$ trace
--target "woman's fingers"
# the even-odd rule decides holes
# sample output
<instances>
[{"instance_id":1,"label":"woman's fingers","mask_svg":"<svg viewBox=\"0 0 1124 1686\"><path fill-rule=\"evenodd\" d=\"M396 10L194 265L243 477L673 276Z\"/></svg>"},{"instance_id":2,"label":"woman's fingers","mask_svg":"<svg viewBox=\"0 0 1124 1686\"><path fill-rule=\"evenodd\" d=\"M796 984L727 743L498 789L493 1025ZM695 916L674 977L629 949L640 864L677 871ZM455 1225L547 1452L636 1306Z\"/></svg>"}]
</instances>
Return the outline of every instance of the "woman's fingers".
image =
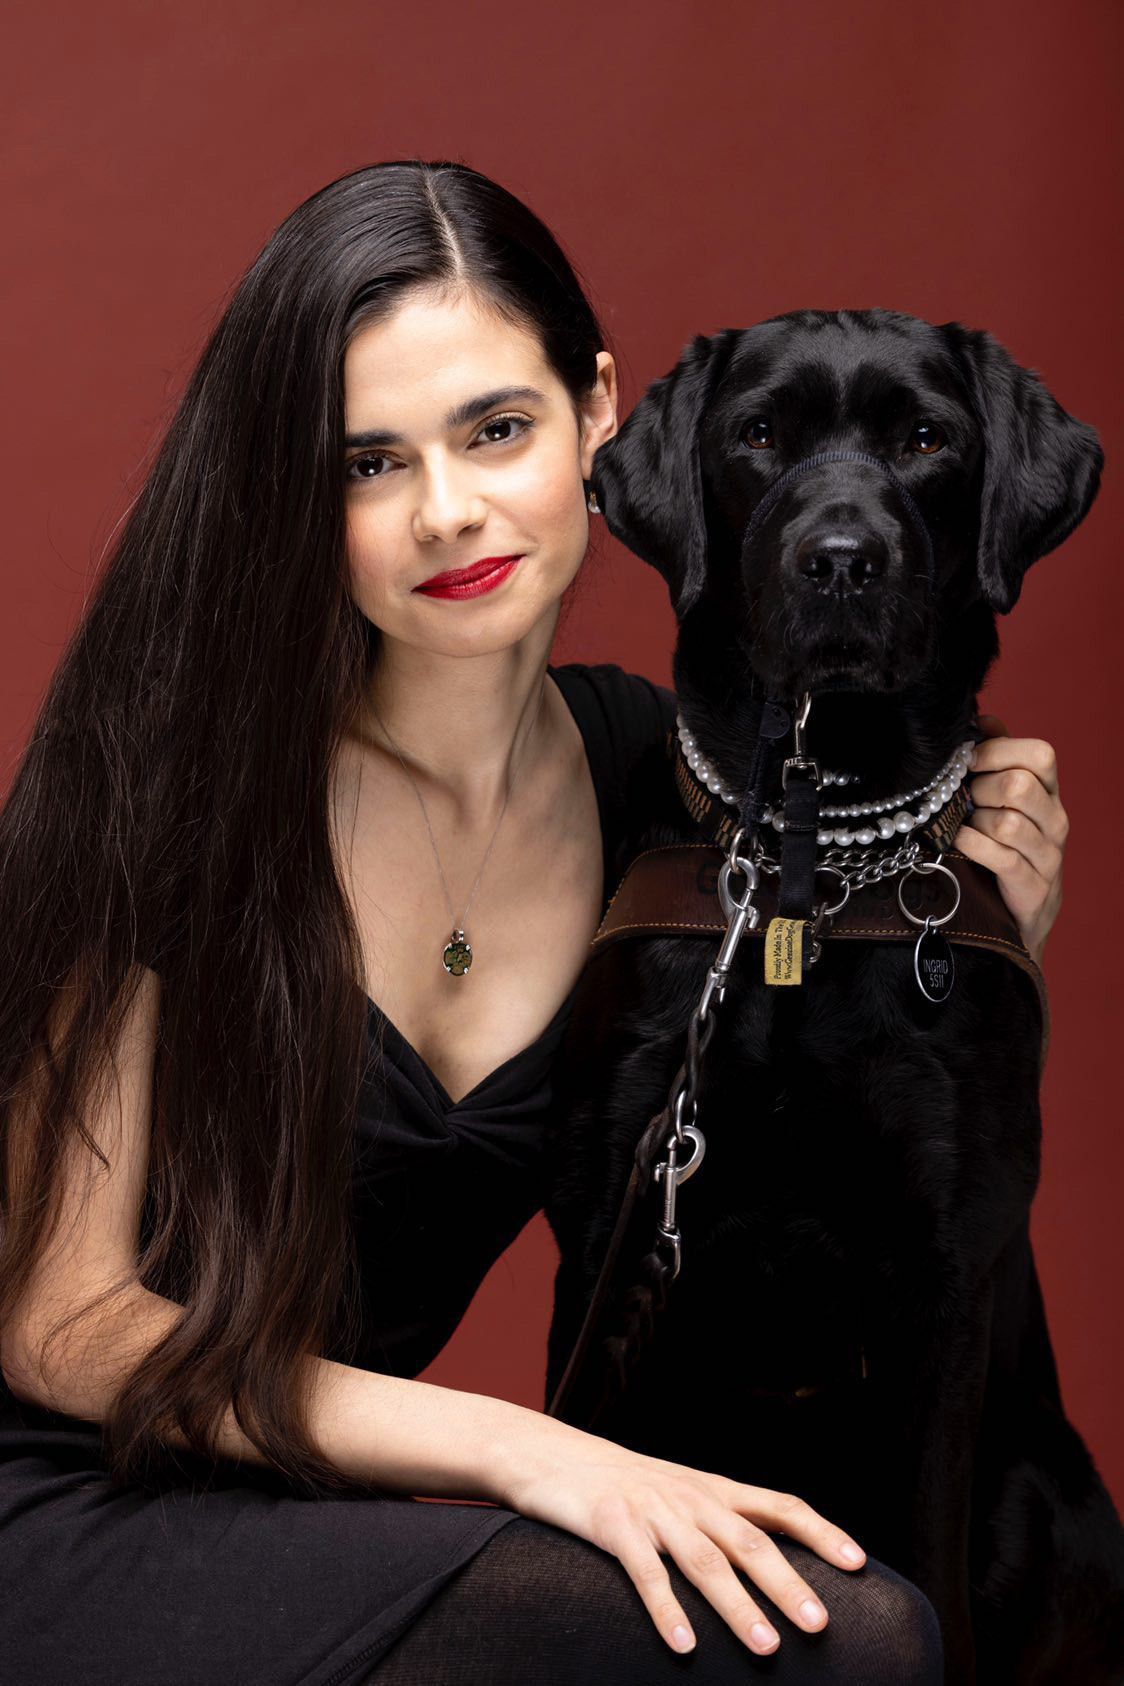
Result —
<instances>
[{"instance_id":1,"label":"woman's fingers","mask_svg":"<svg viewBox=\"0 0 1124 1686\"><path fill-rule=\"evenodd\" d=\"M962 834L973 830L1018 855L1047 883L1061 874L1065 832L1059 837L1053 835L1062 823L1051 816L1048 821L1049 831L1024 811L1008 806L977 806L968 823L962 827L954 839L954 847L959 848ZM996 851L992 852L997 871L1000 863L1007 864L1007 858Z\"/></svg>"},{"instance_id":2,"label":"woman's fingers","mask_svg":"<svg viewBox=\"0 0 1124 1686\"><path fill-rule=\"evenodd\" d=\"M825 1625L829 1616L812 1587L800 1575L769 1534L776 1531L800 1541L840 1567L860 1568L866 1556L850 1537L794 1495L738 1482L723 1475L637 1453L589 1433L552 1426L549 1458L536 1463L504 1499L522 1514L569 1529L617 1557L634 1583L658 1631L674 1651L689 1651L696 1641L661 1554L670 1554L748 1648L764 1656L774 1651L781 1640L739 1576L745 1573L800 1628L813 1633ZM572 1446L564 1439L560 1456L556 1435L574 1436Z\"/></svg>"},{"instance_id":3,"label":"woman's fingers","mask_svg":"<svg viewBox=\"0 0 1124 1686\"><path fill-rule=\"evenodd\" d=\"M1033 958L1040 961L1044 943L1061 904L1061 877L1069 820L1060 800L1055 751L1044 739L1007 737L995 716L982 716L981 725L997 733L977 743L969 787L975 810L953 839L954 847L996 874L1001 893Z\"/></svg>"},{"instance_id":4,"label":"woman's fingers","mask_svg":"<svg viewBox=\"0 0 1124 1686\"><path fill-rule=\"evenodd\" d=\"M672 1587L668 1570L654 1544L636 1524L630 1521L605 1537L605 1548L618 1558L634 1583L657 1629L675 1651L684 1652L692 1649L696 1641L688 1619Z\"/></svg>"},{"instance_id":5,"label":"woman's fingers","mask_svg":"<svg viewBox=\"0 0 1124 1686\"><path fill-rule=\"evenodd\" d=\"M736 1563L795 1625L812 1633L827 1625L828 1613L816 1591L803 1578L764 1528L722 1505L716 1505L711 1513L697 1518L705 1545L694 1542L691 1564L685 1561L673 1531L665 1531L665 1538L695 1583L706 1589L691 1570L706 1572L712 1567L719 1588L736 1618L740 1615L747 1594L735 1576L731 1586L714 1554L725 1563ZM751 1600L742 1620L749 1625L751 1639L758 1638L753 1632L755 1623L768 1627L768 1620ZM763 1635L756 1648L773 1649L774 1640ZM684 1537L684 1549L691 1549L692 1541Z\"/></svg>"},{"instance_id":6,"label":"woman's fingers","mask_svg":"<svg viewBox=\"0 0 1124 1686\"><path fill-rule=\"evenodd\" d=\"M718 1497L725 1500L731 1510L768 1529L789 1535L809 1547L826 1560L840 1567L854 1569L865 1564L866 1554L847 1533L829 1521L804 1500L793 1494L718 1477L723 1484Z\"/></svg>"},{"instance_id":7,"label":"woman's fingers","mask_svg":"<svg viewBox=\"0 0 1124 1686\"><path fill-rule=\"evenodd\" d=\"M817 1632L827 1624L829 1614L815 1591L793 1566L764 1528L718 1501L698 1503L692 1494L690 1514L670 1499L654 1517L648 1506L648 1534L631 1521L620 1527L618 1539L606 1541L631 1576L657 1627L677 1650L676 1630L689 1626L660 1553L668 1553L743 1642L758 1654L768 1654L778 1647L781 1637L734 1569L740 1567L781 1612L805 1632ZM840 1533L794 1496L758 1490L766 1502L760 1507L786 1519L791 1535L829 1547L825 1534L832 1535L829 1557L841 1556L834 1540Z\"/></svg>"},{"instance_id":8,"label":"woman's fingers","mask_svg":"<svg viewBox=\"0 0 1124 1686\"><path fill-rule=\"evenodd\" d=\"M688 1518L668 1510L664 1516L648 1525L659 1534L656 1543L636 1525L629 1523L609 1546L627 1570L654 1622L674 1650L685 1651L696 1643L687 1617L674 1592L662 1553L669 1554L745 1645L760 1654L768 1654L778 1646L781 1638L734 1571L727 1552ZM757 1529L762 1541L780 1558L776 1546ZM774 1584L780 1583L781 1574L774 1572ZM827 1613L816 1625L823 1626Z\"/></svg>"},{"instance_id":9,"label":"woman's fingers","mask_svg":"<svg viewBox=\"0 0 1124 1686\"><path fill-rule=\"evenodd\" d=\"M1011 737L997 716L984 715L980 717L980 725L988 735L976 743L971 762L972 771L999 771L1014 767L1024 767L1033 773L1051 795L1057 795L1059 787L1056 754L1051 744L1045 739Z\"/></svg>"},{"instance_id":10,"label":"woman's fingers","mask_svg":"<svg viewBox=\"0 0 1124 1686\"><path fill-rule=\"evenodd\" d=\"M776 1649L781 1638L734 1570L727 1550L690 1518L671 1512L659 1525L661 1548L672 1555L683 1571L748 1648L764 1655ZM767 1534L729 1513L730 1524L740 1522L756 1536L757 1551L751 1551L747 1539L738 1555L751 1559L742 1565L766 1591L766 1581L777 1587L796 1578ZM762 1568L755 1558L765 1558L770 1552L777 1561ZM823 1626L827 1619L825 1611L815 1626ZM804 1594L818 1604L809 1588ZM808 1625L804 1619L793 1616L803 1627Z\"/></svg>"},{"instance_id":11,"label":"woman's fingers","mask_svg":"<svg viewBox=\"0 0 1124 1686\"><path fill-rule=\"evenodd\" d=\"M1052 844L1064 845L1069 829L1068 817L1056 791L1051 792L1037 773L1023 765L998 770L972 773L969 782L969 790L976 813L989 815L1011 813L1025 823L1027 833L1036 832Z\"/></svg>"},{"instance_id":12,"label":"woman's fingers","mask_svg":"<svg viewBox=\"0 0 1124 1686\"><path fill-rule=\"evenodd\" d=\"M994 818L1009 811L1017 821L1028 820L1032 825L1016 824L1014 833L1031 841L1034 827L1050 844L1063 848L1069 831L1069 820L1060 800L1056 754L1050 742L1034 738L1013 738L1004 734L982 739L976 746L972 756L968 788L975 808L982 817ZM999 841L1013 844L1013 838L1000 834ZM986 724L998 723L993 716L984 716ZM967 823L977 824L975 813Z\"/></svg>"}]
</instances>

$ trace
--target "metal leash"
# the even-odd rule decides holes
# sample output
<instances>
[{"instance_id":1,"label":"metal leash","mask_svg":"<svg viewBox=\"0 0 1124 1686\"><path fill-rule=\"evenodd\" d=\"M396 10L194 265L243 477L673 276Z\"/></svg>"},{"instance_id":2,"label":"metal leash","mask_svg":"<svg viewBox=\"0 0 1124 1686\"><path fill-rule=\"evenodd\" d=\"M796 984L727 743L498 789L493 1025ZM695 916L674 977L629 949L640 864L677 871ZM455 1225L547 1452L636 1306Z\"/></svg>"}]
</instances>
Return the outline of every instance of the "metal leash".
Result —
<instances>
[{"instance_id":1,"label":"metal leash","mask_svg":"<svg viewBox=\"0 0 1124 1686\"><path fill-rule=\"evenodd\" d=\"M760 915L751 898L759 883L756 863L739 852L746 828L739 827L732 837L719 875L718 890L720 903L728 922L717 956L709 968L700 1000L688 1022L686 1059L671 1086L666 1109L672 1120L672 1128L665 1142L666 1157L656 1163L652 1174L663 1186L663 1212L657 1228L656 1248L671 1252L666 1282L674 1281L681 1267L681 1235L676 1223L677 1188L699 1168L705 1152L705 1139L696 1122L702 1061L715 1027L714 1009L722 1003L734 955L745 929L756 929ZM731 891L730 880L739 874L745 877L745 890L740 899ZM679 1151L689 1136L693 1145L692 1157L682 1166L678 1159ZM690 1116L684 1123L684 1113L688 1108Z\"/></svg>"},{"instance_id":2,"label":"metal leash","mask_svg":"<svg viewBox=\"0 0 1124 1686\"><path fill-rule=\"evenodd\" d=\"M768 855L758 835L745 856L741 852L746 829L740 826L731 839L719 875L717 895L728 924L716 957L708 971L701 997L688 1022L686 1060L673 1080L665 1110L673 1125L663 1145L665 1156L655 1162L652 1175L663 1186L663 1209L657 1228L656 1249L668 1255L671 1263L664 1265L665 1285L679 1275L682 1258L682 1236L676 1222L677 1189L701 1166L707 1144L697 1121L702 1061L714 1031L716 1009L723 1002L734 956L745 930L755 930L761 914L752 901L761 873L779 875L782 862ZM870 848L831 847L814 870L832 872L840 881L840 896L832 903L825 897L816 905L807 965L812 966L822 954L822 936L830 932L832 919L843 909L853 889L918 868L921 844L913 838L891 854L879 856ZM746 879L741 899L730 889L731 879L740 874ZM689 1137L693 1148L690 1160L681 1165L678 1155ZM932 870L943 858L939 855L923 869Z\"/></svg>"}]
</instances>

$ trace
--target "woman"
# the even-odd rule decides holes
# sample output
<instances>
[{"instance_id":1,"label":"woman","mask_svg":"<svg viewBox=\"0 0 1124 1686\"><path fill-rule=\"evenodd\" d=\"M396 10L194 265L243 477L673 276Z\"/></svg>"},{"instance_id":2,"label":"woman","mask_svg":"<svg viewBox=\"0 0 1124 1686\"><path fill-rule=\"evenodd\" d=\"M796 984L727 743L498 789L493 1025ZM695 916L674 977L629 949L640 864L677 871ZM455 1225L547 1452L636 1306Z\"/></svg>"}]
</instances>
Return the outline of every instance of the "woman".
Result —
<instances>
[{"instance_id":1,"label":"woman","mask_svg":"<svg viewBox=\"0 0 1124 1686\"><path fill-rule=\"evenodd\" d=\"M740 1680L768 1653L777 1680L939 1680L940 1639L928 1600L802 1502L624 1448L508 1402L418 1382L491 1264L540 1204L535 1152L566 1008L618 870L609 789L674 713L672 694L616 667L548 666L561 606L588 545L583 479L617 423L615 361L569 264L544 226L511 195L463 165L409 160L357 170L314 194L267 241L208 342L94 597L55 674L0 820L0 906L10 950L0 983L1 1152L0 1649L18 1681L307 1683L671 1679L686 1648L699 1681ZM1050 746L996 735L982 746L972 793L980 808L956 844L991 867L1038 954L1057 908L1065 825Z\"/></svg>"}]
</instances>

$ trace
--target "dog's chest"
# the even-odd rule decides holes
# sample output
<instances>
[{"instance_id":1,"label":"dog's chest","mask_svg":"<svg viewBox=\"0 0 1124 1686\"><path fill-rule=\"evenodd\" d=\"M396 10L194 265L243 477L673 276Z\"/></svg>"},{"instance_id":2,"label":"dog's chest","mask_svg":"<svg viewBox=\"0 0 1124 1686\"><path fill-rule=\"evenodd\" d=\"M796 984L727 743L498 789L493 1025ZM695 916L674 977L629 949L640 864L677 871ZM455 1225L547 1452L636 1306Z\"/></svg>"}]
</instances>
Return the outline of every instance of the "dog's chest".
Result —
<instances>
[{"instance_id":1,"label":"dog's chest","mask_svg":"<svg viewBox=\"0 0 1124 1686\"><path fill-rule=\"evenodd\" d=\"M973 1241L1005 1232L1033 1195L1039 1164L1036 1009L1028 980L1000 957L975 951L958 956L956 991L939 1005L921 996L909 952L900 945L828 944L801 986L778 988L765 985L761 942L741 951L701 1065L696 1122L706 1141L700 1169L681 1185L677 1212L687 1256L719 1272L736 1260L739 1272L787 1303L814 1295L827 1312L853 1276L909 1275L909 1261L945 1257L959 1274L979 1267ZM592 1258L611 1230L641 1132L665 1101L685 1053L686 1027L713 955L710 941L663 938L609 949L589 969L575 1002L571 1030L583 1056L569 1063L554 1137L553 1198L564 1225L582 1229Z\"/></svg>"}]
</instances>

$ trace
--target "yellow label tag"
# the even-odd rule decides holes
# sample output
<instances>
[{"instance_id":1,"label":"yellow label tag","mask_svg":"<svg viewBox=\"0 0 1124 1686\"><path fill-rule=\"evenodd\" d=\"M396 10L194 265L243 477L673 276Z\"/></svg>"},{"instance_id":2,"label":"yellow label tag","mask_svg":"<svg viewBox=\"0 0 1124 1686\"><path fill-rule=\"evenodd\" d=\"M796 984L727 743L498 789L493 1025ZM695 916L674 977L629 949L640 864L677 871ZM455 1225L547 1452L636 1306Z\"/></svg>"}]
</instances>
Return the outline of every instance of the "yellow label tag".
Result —
<instances>
[{"instance_id":1,"label":"yellow label tag","mask_svg":"<svg viewBox=\"0 0 1124 1686\"><path fill-rule=\"evenodd\" d=\"M765 983L769 985L798 985L802 983L802 934L805 921L791 918L774 917L770 921L765 932L764 949Z\"/></svg>"}]
</instances>

